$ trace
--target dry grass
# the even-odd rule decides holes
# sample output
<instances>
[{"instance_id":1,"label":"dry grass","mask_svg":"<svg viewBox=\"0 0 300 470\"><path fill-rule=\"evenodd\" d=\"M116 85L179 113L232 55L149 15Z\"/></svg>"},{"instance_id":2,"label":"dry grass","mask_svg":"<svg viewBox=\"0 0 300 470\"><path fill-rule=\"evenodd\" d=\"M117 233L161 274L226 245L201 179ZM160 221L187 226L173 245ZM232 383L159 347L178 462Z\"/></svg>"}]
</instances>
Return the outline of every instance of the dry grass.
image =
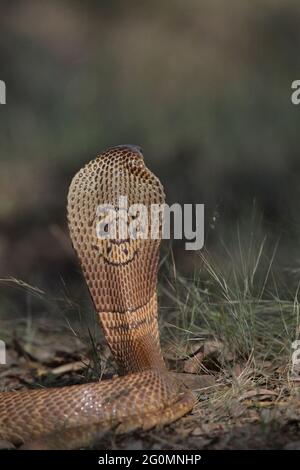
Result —
<instances>
[{"instance_id":1,"label":"dry grass","mask_svg":"<svg viewBox=\"0 0 300 470\"><path fill-rule=\"evenodd\" d=\"M229 444L223 439L233 440L231 445L238 448L237 435L245 430L244 447L260 447L253 436L259 432L262 437L262 443L268 447L268 435L274 433L279 436L290 421L299 399L296 383L290 380L292 343L299 336L299 312L298 291L296 287L293 295L282 295L282 289L276 282L273 267L276 251L276 245L270 258L266 254L266 239L257 245L251 240L247 248L238 240L238 256L227 251L228 262L220 267L207 252L201 256L200 269L190 278L183 277L177 271L173 262L169 264L167 276L160 285L161 310L160 323L164 353L171 368L185 374L185 380L198 393L199 401L192 414L163 431L157 430L146 434L117 438L111 435L101 445L119 448L134 446L145 448L151 447L196 448L200 445L209 448L217 446L227 448ZM72 300L66 290L61 297L51 298L38 288L15 279L2 279L1 282L17 287L40 303L48 316L51 311L58 313L63 321L57 330L55 322L49 319L44 348L49 349L45 360L36 345L41 345L40 334L40 319L28 314L18 327L16 322L10 332L15 338L10 349L15 354L14 349L17 343L17 355L25 357L33 369L33 375L27 386L49 386L95 380L113 372L114 365L99 333L92 309L86 311L85 307ZM67 336L75 346L66 352L61 345ZM55 375L57 370L67 370L61 375ZM23 377L18 388L27 384ZM50 333L52 321L55 333ZM72 370L73 362L79 370ZM59 340L54 339L59 329ZM25 362L26 377L28 367ZM288 428L291 435L296 434Z\"/></svg>"}]
</instances>

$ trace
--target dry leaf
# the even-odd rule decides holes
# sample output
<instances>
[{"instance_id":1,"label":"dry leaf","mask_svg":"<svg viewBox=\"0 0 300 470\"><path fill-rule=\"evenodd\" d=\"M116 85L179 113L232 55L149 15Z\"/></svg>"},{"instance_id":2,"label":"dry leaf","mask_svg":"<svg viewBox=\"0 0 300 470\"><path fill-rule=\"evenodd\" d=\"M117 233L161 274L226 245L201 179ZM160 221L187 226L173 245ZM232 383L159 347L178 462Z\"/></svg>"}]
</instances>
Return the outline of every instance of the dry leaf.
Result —
<instances>
[{"instance_id":1,"label":"dry leaf","mask_svg":"<svg viewBox=\"0 0 300 470\"><path fill-rule=\"evenodd\" d=\"M75 361L77 362L68 363L55 368L51 370L51 373L55 375L62 375L69 372L72 372L84 369L90 364L86 364L81 361Z\"/></svg>"},{"instance_id":2,"label":"dry leaf","mask_svg":"<svg viewBox=\"0 0 300 470\"><path fill-rule=\"evenodd\" d=\"M204 352L200 350L194 355L185 361L184 368L184 372L192 374L196 374L201 370L201 366L204 355Z\"/></svg>"},{"instance_id":3,"label":"dry leaf","mask_svg":"<svg viewBox=\"0 0 300 470\"><path fill-rule=\"evenodd\" d=\"M182 380L191 390L196 391L214 386L216 382L216 378L214 376L206 374L201 375L182 373L177 373L176 376Z\"/></svg>"},{"instance_id":4,"label":"dry leaf","mask_svg":"<svg viewBox=\"0 0 300 470\"><path fill-rule=\"evenodd\" d=\"M250 398L254 398L254 397L263 395L267 397L272 396L278 396L278 395L275 391L261 388L260 389L250 390L246 392L239 397L239 401L242 401Z\"/></svg>"}]
</instances>

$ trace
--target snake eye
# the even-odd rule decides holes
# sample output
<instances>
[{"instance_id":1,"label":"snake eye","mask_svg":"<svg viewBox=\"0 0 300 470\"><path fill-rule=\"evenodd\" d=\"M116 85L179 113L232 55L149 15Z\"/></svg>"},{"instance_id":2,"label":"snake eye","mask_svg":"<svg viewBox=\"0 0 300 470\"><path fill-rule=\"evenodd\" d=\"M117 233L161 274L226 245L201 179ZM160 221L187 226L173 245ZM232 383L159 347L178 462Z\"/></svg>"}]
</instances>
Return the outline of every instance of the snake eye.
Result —
<instances>
[{"instance_id":1,"label":"snake eye","mask_svg":"<svg viewBox=\"0 0 300 470\"><path fill-rule=\"evenodd\" d=\"M128 249L124 248L126 249L123 249L124 254L127 255L128 255Z\"/></svg>"},{"instance_id":2,"label":"snake eye","mask_svg":"<svg viewBox=\"0 0 300 470\"><path fill-rule=\"evenodd\" d=\"M107 254L109 254L111 252L112 248L111 244L110 246L107 247Z\"/></svg>"}]
</instances>

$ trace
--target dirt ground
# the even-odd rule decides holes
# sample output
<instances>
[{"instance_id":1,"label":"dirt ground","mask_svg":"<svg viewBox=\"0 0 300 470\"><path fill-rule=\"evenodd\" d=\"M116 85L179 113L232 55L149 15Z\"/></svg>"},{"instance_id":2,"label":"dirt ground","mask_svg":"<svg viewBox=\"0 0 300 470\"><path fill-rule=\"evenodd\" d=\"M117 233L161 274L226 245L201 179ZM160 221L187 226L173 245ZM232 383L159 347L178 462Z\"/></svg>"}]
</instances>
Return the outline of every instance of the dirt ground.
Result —
<instances>
[{"instance_id":1,"label":"dirt ground","mask_svg":"<svg viewBox=\"0 0 300 470\"><path fill-rule=\"evenodd\" d=\"M183 359L179 357L172 358L172 348L165 346L164 352L171 368L176 369L184 380L198 395L199 401L192 413L164 428L118 436L111 433L104 436L94 449L135 449L150 450L173 449L300 449L300 395L299 382L290 382L282 380L284 371L278 371L265 383L257 377L254 381L248 364L233 365L231 377L216 367L216 361L212 360L216 351L211 345L210 361L203 357L203 347L201 360L205 365L206 373L201 372L193 373L197 353ZM22 321L14 321L13 326L6 322L7 365L0 368L0 390L59 386L95 380L101 375L105 378L112 375L114 366L111 361L110 353L102 340L95 346L101 361L97 362L88 342L75 336L76 332L59 321L55 322L44 319L35 322L34 332ZM8 443L2 441L1 448L9 447Z\"/></svg>"}]
</instances>

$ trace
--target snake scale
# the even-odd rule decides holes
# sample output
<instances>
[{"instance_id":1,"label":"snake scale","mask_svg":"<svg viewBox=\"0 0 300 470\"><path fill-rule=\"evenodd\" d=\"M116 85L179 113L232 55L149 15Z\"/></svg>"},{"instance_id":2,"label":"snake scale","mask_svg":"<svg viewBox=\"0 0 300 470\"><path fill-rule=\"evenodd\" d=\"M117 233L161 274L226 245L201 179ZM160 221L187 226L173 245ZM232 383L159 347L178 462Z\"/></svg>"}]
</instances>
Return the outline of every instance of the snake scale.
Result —
<instances>
[{"instance_id":1,"label":"snake scale","mask_svg":"<svg viewBox=\"0 0 300 470\"><path fill-rule=\"evenodd\" d=\"M141 203L148 207L155 203L165 203L164 190L158 178L145 166L141 150L138 146L125 145L110 148L80 169L71 182L68 197L68 222L71 239L80 264L109 347L119 367L120 375L109 380L65 387L0 392L0 439L12 442L18 447L37 449L69 449L90 446L108 430L123 433L138 429L146 430L173 422L191 410L195 403L195 395L166 367L161 351L157 318L157 296L156 289L160 239L142 238L132 238L98 239L96 227L100 216L97 212L97 206L104 204L117 205L119 196L127 195L128 205Z\"/></svg>"}]
</instances>

